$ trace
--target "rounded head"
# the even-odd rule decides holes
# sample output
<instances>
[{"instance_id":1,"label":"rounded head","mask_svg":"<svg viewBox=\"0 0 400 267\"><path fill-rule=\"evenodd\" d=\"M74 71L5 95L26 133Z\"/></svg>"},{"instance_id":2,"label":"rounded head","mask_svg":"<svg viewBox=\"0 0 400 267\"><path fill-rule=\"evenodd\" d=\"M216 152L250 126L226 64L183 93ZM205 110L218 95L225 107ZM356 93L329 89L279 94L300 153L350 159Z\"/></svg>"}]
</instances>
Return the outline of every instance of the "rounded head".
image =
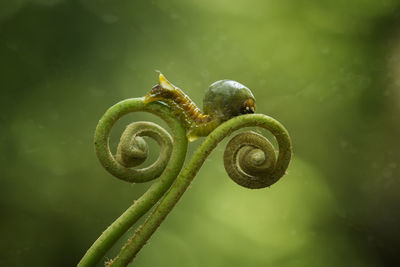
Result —
<instances>
[{"instance_id":1,"label":"rounded head","mask_svg":"<svg viewBox=\"0 0 400 267\"><path fill-rule=\"evenodd\" d=\"M204 113L221 119L222 120L227 120L235 116L243 114L254 113L255 111L255 99L253 95L250 90L245 86L235 81L231 80L221 80L212 84L207 90L203 101L203 105Z\"/></svg>"}]
</instances>

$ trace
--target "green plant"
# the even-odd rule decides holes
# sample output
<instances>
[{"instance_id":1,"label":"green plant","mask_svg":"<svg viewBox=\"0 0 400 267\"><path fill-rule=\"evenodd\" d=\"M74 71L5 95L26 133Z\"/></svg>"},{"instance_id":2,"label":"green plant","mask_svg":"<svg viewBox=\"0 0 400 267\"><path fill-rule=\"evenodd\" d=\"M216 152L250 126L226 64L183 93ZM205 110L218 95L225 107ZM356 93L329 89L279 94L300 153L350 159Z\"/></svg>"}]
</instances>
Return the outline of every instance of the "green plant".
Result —
<instances>
[{"instance_id":1,"label":"green plant","mask_svg":"<svg viewBox=\"0 0 400 267\"><path fill-rule=\"evenodd\" d=\"M108 109L99 122L95 134L95 146L97 155L104 168L117 178L133 183L147 182L159 177L148 190L137 200L115 221L105 230L83 257L78 266L92 266L96 264L119 238L142 216L161 200L143 224L136 231L113 260L106 263L107 266L124 266L128 265L172 209L190 184L207 157L220 141L237 130L246 127L259 127L269 130L276 138L279 148L279 153L277 158L271 143L262 135L249 131L238 134L228 142L224 155L224 163L226 171L235 182L247 188L260 188L270 186L281 178L285 173L291 158L292 151L290 138L285 128L277 120L262 114L250 114L235 116L221 123L209 133L194 153L186 166L182 169L186 154L187 146L187 130L181 116L177 116L176 109L159 101L149 103L143 98L134 98L122 101ZM136 122L129 125L122 135L115 158L110 150L108 140L111 129L117 120L129 112L143 111L152 113L163 119L171 129L173 138L163 129L154 123L146 122ZM143 136L154 138L160 146L160 155L156 162L147 168L139 169L130 168L140 164L144 161L147 155L148 148Z\"/></svg>"}]
</instances>

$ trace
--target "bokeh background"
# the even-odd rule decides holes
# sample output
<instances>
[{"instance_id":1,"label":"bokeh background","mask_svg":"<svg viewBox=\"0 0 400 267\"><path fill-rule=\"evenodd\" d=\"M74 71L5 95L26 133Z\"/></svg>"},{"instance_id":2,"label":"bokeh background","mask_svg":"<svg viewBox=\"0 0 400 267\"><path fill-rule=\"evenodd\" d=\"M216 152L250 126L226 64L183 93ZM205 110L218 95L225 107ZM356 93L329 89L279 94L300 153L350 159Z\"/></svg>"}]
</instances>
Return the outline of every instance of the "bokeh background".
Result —
<instances>
[{"instance_id":1,"label":"bokeh background","mask_svg":"<svg viewBox=\"0 0 400 267\"><path fill-rule=\"evenodd\" d=\"M192 185L166 220L137 257L132 266L283 266L400 266L400 164L400 12L400 4L397 0L263 1L245 0L157 1L64 0L1 0L0 5L0 165L1 169L0 200L0 266L74 266L102 231L148 188L149 184L131 185L112 177L100 165L93 150L93 135L96 124L106 109L120 100L144 95L157 81L157 69L201 106L204 90L214 81L226 78L237 80L250 88L256 96L258 112L270 115L285 125L293 139L294 155L287 175L270 189L250 190L240 187L228 178L222 163L223 143L219 146L205 163ZM155 118L142 114L125 116L117 125L111 141L114 148L122 130L129 121ZM108 259L114 257L130 232L107 255ZM193 151L200 141L190 144L189 151ZM158 148L153 144L154 158Z\"/></svg>"}]
</instances>

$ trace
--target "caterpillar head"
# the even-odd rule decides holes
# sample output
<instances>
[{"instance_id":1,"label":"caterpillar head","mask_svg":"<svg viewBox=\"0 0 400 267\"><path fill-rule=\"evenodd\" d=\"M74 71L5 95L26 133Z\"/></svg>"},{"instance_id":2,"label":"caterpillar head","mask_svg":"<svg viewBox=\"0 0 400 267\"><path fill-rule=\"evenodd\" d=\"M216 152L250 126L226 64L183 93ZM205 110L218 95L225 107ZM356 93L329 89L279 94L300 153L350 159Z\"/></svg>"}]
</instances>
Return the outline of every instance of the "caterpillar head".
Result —
<instances>
[{"instance_id":1,"label":"caterpillar head","mask_svg":"<svg viewBox=\"0 0 400 267\"><path fill-rule=\"evenodd\" d=\"M245 86L235 81L226 79L215 82L211 85L206 92L203 102L204 113L220 119L224 121L236 116L243 114L254 113L256 108L255 103L255 99L253 95L249 89Z\"/></svg>"}]
</instances>

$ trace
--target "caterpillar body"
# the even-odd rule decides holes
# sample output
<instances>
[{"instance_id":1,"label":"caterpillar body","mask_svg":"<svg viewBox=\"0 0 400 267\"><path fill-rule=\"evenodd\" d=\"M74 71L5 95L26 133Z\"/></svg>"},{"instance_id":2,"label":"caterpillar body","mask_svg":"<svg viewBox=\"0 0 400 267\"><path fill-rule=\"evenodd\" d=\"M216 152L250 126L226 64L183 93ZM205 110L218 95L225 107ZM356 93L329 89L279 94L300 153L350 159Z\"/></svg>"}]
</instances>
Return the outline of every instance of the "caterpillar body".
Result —
<instances>
[{"instance_id":1,"label":"caterpillar body","mask_svg":"<svg viewBox=\"0 0 400 267\"><path fill-rule=\"evenodd\" d=\"M166 79L164 75L159 73L159 81L144 98L145 103L149 103L155 101L160 101L165 103L171 107L177 115L181 117L187 131L187 135L189 142L191 142L202 136L206 136L224 121L236 116L255 112L255 98L249 89L243 85L235 81L229 80L223 80L213 83L208 89L203 100L203 113L196 105L182 90L175 86Z\"/></svg>"}]
</instances>

